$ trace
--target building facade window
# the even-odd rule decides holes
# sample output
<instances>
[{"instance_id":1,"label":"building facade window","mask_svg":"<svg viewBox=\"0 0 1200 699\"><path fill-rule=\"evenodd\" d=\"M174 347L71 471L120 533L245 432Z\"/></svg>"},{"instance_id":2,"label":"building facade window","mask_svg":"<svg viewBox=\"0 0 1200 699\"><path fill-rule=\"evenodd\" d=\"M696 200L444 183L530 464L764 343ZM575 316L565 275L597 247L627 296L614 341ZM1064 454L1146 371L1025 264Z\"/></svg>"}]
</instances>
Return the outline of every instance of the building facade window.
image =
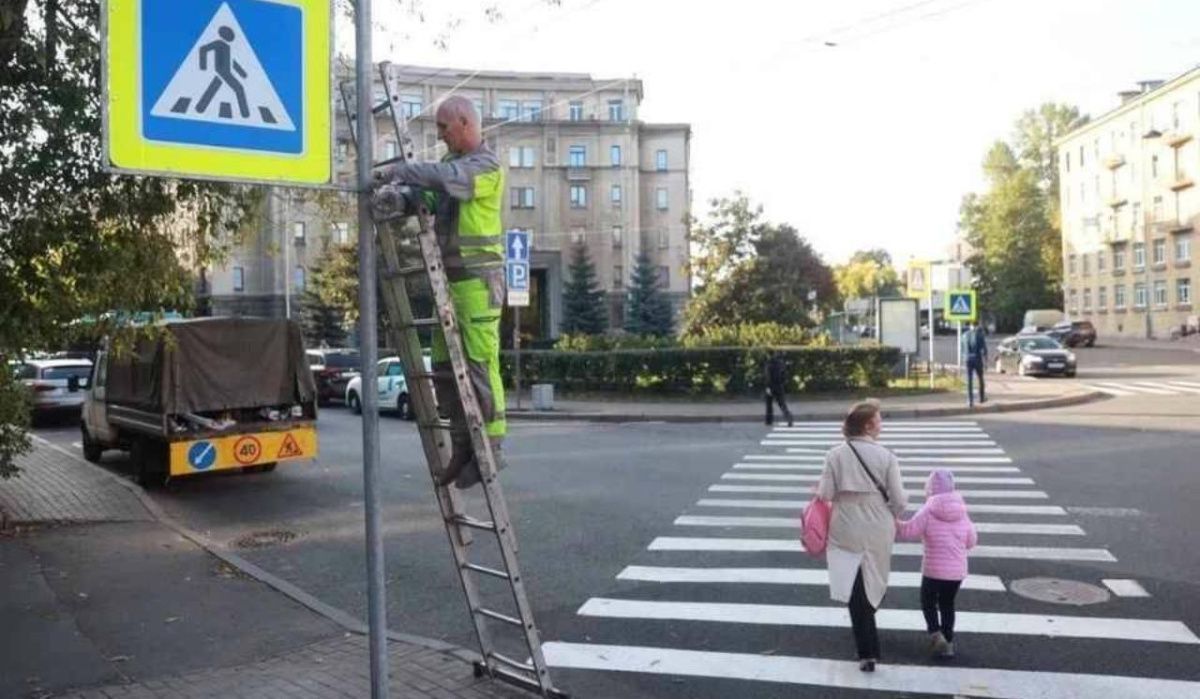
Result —
<instances>
[{"instance_id":1,"label":"building facade window","mask_svg":"<svg viewBox=\"0 0 1200 699\"><path fill-rule=\"evenodd\" d=\"M612 228L612 243L613 247L623 247L623 226L615 225Z\"/></svg>"},{"instance_id":2,"label":"building facade window","mask_svg":"<svg viewBox=\"0 0 1200 699\"><path fill-rule=\"evenodd\" d=\"M583 121L583 103L579 101L573 101L569 103L568 114L568 119L571 121Z\"/></svg>"},{"instance_id":3,"label":"building facade window","mask_svg":"<svg viewBox=\"0 0 1200 699\"><path fill-rule=\"evenodd\" d=\"M1145 268L1146 261L1145 252L1145 247L1144 243L1135 243L1133 247L1133 260L1134 268L1140 270Z\"/></svg>"},{"instance_id":4,"label":"building facade window","mask_svg":"<svg viewBox=\"0 0 1200 699\"><path fill-rule=\"evenodd\" d=\"M1167 284L1165 280L1155 280L1153 287L1153 299L1155 307L1166 307L1168 304L1168 299Z\"/></svg>"},{"instance_id":5,"label":"building facade window","mask_svg":"<svg viewBox=\"0 0 1200 699\"><path fill-rule=\"evenodd\" d=\"M585 167L587 163L586 147L581 145L573 145L569 147L568 160L569 167Z\"/></svg>"},{"instance_id":6,"label":"building facade window","mask_svg":"<svg viewBox=\"0 0 1200 699\"><path fill-rule=\"evenodd\" d=\"M514 146L509 148L510 158L510 168L533 168L535 165L536 152L534 147L530 146Z\"/></svg>"},{"instance_id":7,"label":"building facade window","mask_svg":"<svg viewBox=\"0 0 1200 699\"><path fill-rule=\"evenodd\" d=\"M510 208L515 209L533 209L535 206L535 193L533 187L514 187L510 189Z\"/></svg>"},{"instance_id":8,"label":"building facade window","mask_svg":"<svg viewBox=\"0 0 1200 699\"><path fill-rule=\"evenodd\" d=\"M401 103L401 111L404 118L410 120L419 117L423 112L423 102L422 98L418 96L403 95L400 97Z\"/></svg>"},{"instance_id":9,"label":"building facade window","mask_svg":"<svg viewBox=\"0 0 1200 699\"><path fill-rule=\"evenodd\" d=\"M569 194L570 198L570 208L579 209L587 208L587 186L575 184L570 186Z\"/></svg>"},{"instance_id":10,"label":"building facade window","mask_svg":"<svg viewBox=\"0 0 1200 699\"><path fill-rule=\"evenodd\" d=\"M305 283L306 271L303 266L297 266L294 271L294 288L301 291L305 289Z\"/></svg>"},{"instance_id":11,"label":"building facade window","mask_svg":"<svg viewBox=\"0 0 1200 699\"><path fill-rule=\"evenodd\" d=\"M1176 262L1190 262L1190 257L1191 239L1192 235L1189 233L1177 235L1175 241L1175 258Z\"/></svg>"},{"instance_id":12,"label":"building facade window","mask_svg":"<svg viewBox=\"0 0 1200 699\"><path fill-rule=\"evenodd\" d=\"M1091 288L1085 288L1082 293L1082 310L1085 312L1091 312Z\"/></svg>"},{"instance_id":13,"label":"building facade window","mask_svg":"<svg viewBox=\"0 0 1200 699\"><path fill-rule=\"evenodd\" d=\"M660 285L660 288L667 289L670 285L670 268L667 266L658 266L658 281Z\"/></svg>"},{"instance_id":14,"label":"building facade window","mask_svg":"<svg viewBox=\"0 0 1200 699\"><path fill-rule=\"evenodd\" d=\"M1098 273L1103 273L1106 269L1107 264L1107 260L1105 255L1103 251L1101 251L1096 254L1096 268Z\"/></svg>"},{"instance_id":15,"label":"building facade window","mask_svg":"<svg viewBox=\"0 0 1200 699\"><path fill-rule=\"evenodd\" d=\"M669 229L665 228L660 228L657 232L657 243L659 249L668 249L670 246L670 240Z\"/></svg>"},{"instance_id":16,"label":"building facade window","mask_svg":"<svg viewBox=\"0 0 1200 699\"><path fill-rule=\"evenodd\" d=\"M1141 205L1138 201L1131 204L1130 228L1130 232L1135 235L1139 229L1139 226L1141 222Z\"/></svg>"},{"instance_id":17,"label":"building facade window","mask_svg":"<svg viewBox=\"0 0 1200 699\"><path fill-rule=\"evenodd\" d=\"M384 154L386 159L395 159L399 154L399 146L394 140L386 140L384 146Z\"/></svg>"},{"instance_id":18,"label":"building facade window","mask_svg":"<svg viewBox=\"0 0 1200 699\"><path fill-rule=\"evenodd\" d=\"M1165 239L1157 239L1153 241L1152 252L1152 259L1155 266L1166 265L1166 243Z\"/></svg>"},{"instance_id":19,"label":"building facade window","mask_svg":"<svg viewBox=\"0 0 1200 699\"><path fill-rule=\"evenodd\" d=\"M1180 278L1176 280L1176 296L1177 304L1184 305L1189 305L1192 303L1191 296L1191 282L1190 278Z\"/></svg>"},{"instance_id":20,"label":"building facade window","mask_svg":"<svg viewBox=\"0 0 1200 699\"><path fill-rule=\"evenodd\" d=\"M624 284L624 269L622 264L616 264L613 268L613 288L623 288Z\"/></svg>"},{"instance_id":21,"label":"building facade window","mask_svg":"<svg viewBox=\"0 0 1200 699\"><path fill-rule=\"evenodd\" d=\"M304 245L306 242L306 226L305 222L293 222L292 227L292 234L293 242L297 245Z\"/></svg>"},{"instance_id":22,"label":"building facade window","mask_svg":"<svg viewBox=\"0 0 1200 699\"><path fill-rule=\"evenodd\" d=\"M1068 275L1075 275L1077 270L1077 255L1073 253L1068 256Z\"/></svg>"},{"instance_id":23,"label":"building facade window","mask_svg":"<svg viewBox=\"0 0 1200 699\"><path fill-rule=\"evenodd\" d=\"M609 121L624 121L625 119L624 100L609 100L608 105Z\"/></svg>"},{"instance_id":24,"label":"building facade window","mask_svg":"<svg viewBox=\"0 0 1200 699\"><path fill-rule=\"evenodd\" d=\"M1081 256L1081 268L1083 276L1090 276L1090 254L1084 252Z\"/></svg>"},{"instance_id":25,"label":"building facade window","mask_svg":"<svg viewBox=\"0 0 1200 699\"><path fill-rule=\"evenodd\" d=\"M657 150L656 155L655 166L657 171L667 171L668 167L668 152L665 150Z\"/></svg>"},{"instance_id":26,"label":"building facade window","mask_svg":"<svg viewBox=\"0 0 1200 699\"><path fill-rule=\"evenodd\" d=\"M539 100L537 101L526 101L521 104L521 121L528 122L534 122L541 121L542 117L543 103Z\"/></svg>"},{"instance_id":27,"label":"building facade window","mask_svg":"<svg viewBox=\"0 0 1200 699\"><path fill-rule=\"evenodd\" d=\"M668 190L665 188L656 188L656 208L660 211L664 211L668 210L669 206Z\"/></svg>"},{"instance_id":28,"label":"building facade window","mask_svg":"<svg viewBox=\"0 0 1200 699\"><path fill-rule=\"evenodd\" d=\"M349 241L349 224L346 222L335 222L331 224L331 237L334 243L340 245L346 245Z\"/></svg>"},{"instance_id":29,"label":"building facade window","mask_svg":"<svg viewBox=\"0 0 1200 699\"><path fill-rule=\"evenodd\" d=\"M1068 293L1068 310L1073 313L1078 313L1078 291L1074 289L1070 289Z\"/></svg>"},{"instance_id":30,"label":"building facade window","mask_svg":"<svg viewBox=\"0 0 1200 699\"><path fill-rule=\"evenodd\" d=\"M1152 200L1152 217L1154 221L1159 221L1163 220L1163 207L1162 196L1154 196Z\"/></svg>"},{"instance_id":31,"label":"building facade window","mask_svg":"<svg viewBox=\"0 0 1200 699\"><path fill-rule=\"evenodd\" d=\"M484 106L484 102L482 99L476 98L472 99L472 103L476 111L477 116L482 119L485 114Z\"/></svg>"},{"instance_id":32,"label":"building facade window","mask_svg":"<svg viewBox=\"0 0 1200 699\"><path fill-rule=\"evenodd\" d=\"M1122 284L1123 285L1114 285L1114 307L1119 310L1125 310L1127 302L1126 295L1126 286Z\"/></svg>"},{"instance_id":33,"label":"building facade window","mask_svg":"<svg viewBox=\"0 0 1200 699\"><path fill-rule=\"evenodd\" d=\"M1126 261L1126 254L1124 248L1118 248L1113 250L1113 266L1114 272L1124 272Z\"/></svg>"},{"instance_id":34,"label":"building facade window","mask_svg":"<svg viewBox=\"0 0 1200 699\"><path fill-rule=\"evenodd\" d=\"M1134 285L1134 307L1139 309L1146 308L1148 304L1148 291L1146 285L1143 283L1138 283Z\"/></svg>"},{"instance_id":35,"label":"building facade window","mask_svg":"<svg viewBox=\"0 0 1200 699\"><path fill-rule=\"evenodd\" d=\"M610 148L610 162L612 166L617 167L622 164L622 150L620 145L612 145Z\"/></svg>"},{"instance_id":36,"label":"building facade window","mask_svg":"<svg viewBox=\"0 0 1200 699\"><path fill-rule=\"evenodd\" d=\"M232 269L232 279L233 291L238 292L244 291L245 285L244 268L240 266L234 266Z\"/></svg>"},{"instance_id":37,"label":"building facade window","mask_svg":"<svg viewBox=\"0 0 1200 699\"><path fill-rule=\"evenodd\" d=\"M622 189L621 185L615 184L611 185L610 198L612 204L614 208L619 208L622 203Z\"/></svg>"},{"instance_id":38,"label":"building facade window","mask_svg":"<svg viewBox=\"0 0 1200 699\"><path fill-rule=\"evenodd\" d=\"M497 111L496 116L501 119L508 120L517 120L520 116L520 107L518 102L514 100L499 100L497 104Z\"/></svg>"},{"instance_id":39,"label":"building facade window","mask_svg":"<svg viewBox=\"0 0 1200 699\"><path fill-rule=\"evenodd\" d=\"M1107 310L1107 287L1102 286L1097 289L1097 308L1099 311L1103 311Z\"/></svg>"}]
</instances>

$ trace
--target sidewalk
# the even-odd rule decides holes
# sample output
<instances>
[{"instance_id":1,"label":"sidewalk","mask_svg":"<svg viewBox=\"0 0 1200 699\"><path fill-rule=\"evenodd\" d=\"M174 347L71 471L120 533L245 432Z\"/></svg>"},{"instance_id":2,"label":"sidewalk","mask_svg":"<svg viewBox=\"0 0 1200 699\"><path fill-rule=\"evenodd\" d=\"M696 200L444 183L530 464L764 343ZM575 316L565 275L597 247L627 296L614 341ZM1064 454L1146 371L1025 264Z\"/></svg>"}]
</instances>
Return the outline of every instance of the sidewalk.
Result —
<instances>
[{"instance_id":1,"label":"sidewalk","mask_svg":"<svg viewBox=\"0 0 1200 699\"><path fill-rule=\"evenodd\" d=\"M272 577L231 553L202 548L203 537L167 519L137 486L38 438L31 453L19 459L21 477L0 482L0 515L7 524L0 534L0 654L0 697L144 698L219 697L310 699L330 697L362 698L370 695L368 649L361 622L333 610L319 615L320 603L281 582L278 589L261 581ZM531 695L473 676L470 652L436 641L389 633L391 696L420 699L514 699Z\"/></svg>"},{"instance_id":2,"label":"sidewalk","mask_svg":"<svg viewBox=\"0 0 1200 699\"><path fill-rule=\"evenodd\" d=\"M1140 349L1149 350L1168 350L1189 351L1200 353L1200 334L1194 334L1173 340L1168 338L1158 338L1154 339L1114 337L1110 338L1101 338L1096 347Z\"/></svg>"},{"instance_id":3,"label":"sidewalk","mask_svg":"<svg viewBox=\"0 0 1200 699\"><path fill-rule=\"evenodd\" d=\"M641 399L590 397L584 399L555 397L553 411L533 411L527 395L522 397L522 409L516 410L516 400L509 396L507 415L511 418L525 420L576 420L606 422L631 422L636 421L760 423L764 418L763 400L737 399L731 400ZM888 396L881 399L885 417L896 418L942 417L1028 410L1076 405L1104 398L1103 394L1079 386L1073 382L1054 379L1037 379L991 373L986 378L988 402L968 409L965 390L911 395ZM841 420L851 402L870 395L869 390L857 394L811 397L796 393L787 397L787 401L795 420Z\"/></svg>"}]
</instances>

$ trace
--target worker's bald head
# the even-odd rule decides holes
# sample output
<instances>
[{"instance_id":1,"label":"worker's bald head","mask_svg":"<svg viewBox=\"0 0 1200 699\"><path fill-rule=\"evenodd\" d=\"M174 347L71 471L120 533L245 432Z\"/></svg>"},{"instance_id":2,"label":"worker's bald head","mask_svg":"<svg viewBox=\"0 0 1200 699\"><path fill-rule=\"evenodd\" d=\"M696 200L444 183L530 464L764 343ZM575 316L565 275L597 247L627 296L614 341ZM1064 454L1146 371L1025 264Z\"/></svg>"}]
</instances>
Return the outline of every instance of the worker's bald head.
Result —
<instances>
[{"instance_id":1,"label":"worker's bald head","mask_svg":"<svg viewBox=\"0 0 1200 699\"><path fill-rule=\"evenodd\" d=\"M440 103L436 113L436 120L439 136L444 141L451 152L457 154L469 153L477 149L482 141L480 117L473 104L469 99L455 94L446 98Z\"/></svg>"}]
</instances>

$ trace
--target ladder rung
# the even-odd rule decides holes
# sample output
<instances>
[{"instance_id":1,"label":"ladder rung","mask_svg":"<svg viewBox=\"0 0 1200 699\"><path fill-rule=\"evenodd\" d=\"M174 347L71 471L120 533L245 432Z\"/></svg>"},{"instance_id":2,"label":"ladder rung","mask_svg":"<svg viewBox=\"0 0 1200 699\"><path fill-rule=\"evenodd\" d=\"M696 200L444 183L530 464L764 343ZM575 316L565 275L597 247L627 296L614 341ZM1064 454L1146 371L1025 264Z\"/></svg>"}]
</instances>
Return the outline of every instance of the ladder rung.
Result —
<instances>
[{"instance_id":1,"label":"ladder rung","mask_svg":"<svg viewBox=\"0 0 1200 699\"><path fill-rule=\"evenodd\" d=\"M399 155L394 157L374 162L372 165L373 168L378 168L397 163L406 162L407 158L405 155Z\"/></svg>"},{"instance_id":2,"label":"ladder rung","mask_svg":"<svg viewBox=\"0 0 1200 699\"><path fill-rule=\"evenodd\" d=\"M510 576L504 571L471 563L465 563L464 567L479 573L506 580L511 580Z\"/></svg>"},{"instance_id":3,"label":"ladder rung","mask_svg":"<svg viewBox=\"0 0 1200 699\"><path fill-rule=\"evenodd\" d=\"M419 327L436 327L441 325L441 320L435 317L428 318L417 318L408 323L402 325L401 327L410 327L414 328Z\"/></svg>"},{"instance_id":4,"label":"ladder rung","mask_svg":"<svg viewBox=\"0 0 1200 699\"><path fill-rule=\"evenodd\" d=\"M480 606L476 611L480 615L515 626L523 629L525 625L520 619L497 612Z\"/></svg>"},{"instance_id":5,"label":"ladder rung","mask_svg":"<svg viewBox=\"0 0 1200 699\"><path fill-rule=\"evenodd\" d=\"M434 421L422 422L418 425L422 428L448 431L452 429L452 426L448 420L436 420Z\"/></svg>"},{"instance_id":6,"label":"ladder rung","mask_svg":"<svg viewBox=\"0 0 1200 699\"><path fill-rule=\"evenodd\" d=\"M372 107L372 114L379 114L388 109L392 106L392 101L384 101L377 104Z\"/></svg>"},{"instance_id":7,"label":"ladder rung","mask_svg":"<svg viewBox=\"0 0 1200 699\"><path fill-rule=\"evenodd\" d=\"M495 532L496 528L493 522L475 519L465 515L458 515L451 518L452 522L461 526L487 531Z\"/></svg>"},{"instance_id":8,"label":"ladder rung","mask_svg":"<svg viewBox=\"0 0 1200 699\"><path fill-rule=\"evenodd\" d=\"M426 273L426 268L422 265L414 265L393 269L389 269L385 271L385 277L389 279L402 278Z\"/></svg>"},{"instance_id":9,"label":"ladder rung","mask_svg":"<svg viewBox=\"0 0 1200 699\"><path fill-rule=\"evenodd\" d=\"M509 670L503 667L489 667L479 661L475 661L476 675L481 677L490 672L494 678L537 694L552 699L569 699L569 695L551 687L545 686L536 679ZM548 677L545 682L548 686Z\"/></svg>"},{"instance_id":10,"label":"ladder rung","mask_svg":"<svg viewBox=\"0 0 1200 699\"><path fill-rule=\"evenodd\" d=\"M512 668L536 675L537 671L535 667L531 663L527 663L515 660L492 650L489 654L490 658L497 661L502 664Z\"/></svg>"}]
</instances>

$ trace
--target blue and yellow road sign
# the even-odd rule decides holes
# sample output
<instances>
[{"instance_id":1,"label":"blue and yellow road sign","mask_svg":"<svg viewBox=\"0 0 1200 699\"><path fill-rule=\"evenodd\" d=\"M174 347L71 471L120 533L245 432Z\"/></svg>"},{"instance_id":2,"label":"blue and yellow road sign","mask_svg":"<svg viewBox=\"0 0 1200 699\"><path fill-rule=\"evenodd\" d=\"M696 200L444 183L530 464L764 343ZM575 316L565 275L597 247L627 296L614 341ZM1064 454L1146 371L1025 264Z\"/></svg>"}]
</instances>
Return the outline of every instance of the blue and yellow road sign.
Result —
<instances>
[{"instance_id":1,"label":"blue and yellow road sign","mask_svg":"<svg viewBox=\"0 0 1200 699\"><path fill-rule=\"evenodd\" d=\"M951 290L947 292L944 311L944 318L948 321L976 322L978 318L977 298L975 290Z\"/></svg>"},{"instance_id":2,"label":"blue and yellow road sign","mask_svg":"<svg viewBox=\"0 0 1200 699\"><path fill-rule=\"evenodd\" d=\"M224 179L242 181L319 185L329 183L332 177L330 58L330 0L108 0L106 10L105 53L105 153L110 169L143 174Z\"/></svg>"}]
</instances>

